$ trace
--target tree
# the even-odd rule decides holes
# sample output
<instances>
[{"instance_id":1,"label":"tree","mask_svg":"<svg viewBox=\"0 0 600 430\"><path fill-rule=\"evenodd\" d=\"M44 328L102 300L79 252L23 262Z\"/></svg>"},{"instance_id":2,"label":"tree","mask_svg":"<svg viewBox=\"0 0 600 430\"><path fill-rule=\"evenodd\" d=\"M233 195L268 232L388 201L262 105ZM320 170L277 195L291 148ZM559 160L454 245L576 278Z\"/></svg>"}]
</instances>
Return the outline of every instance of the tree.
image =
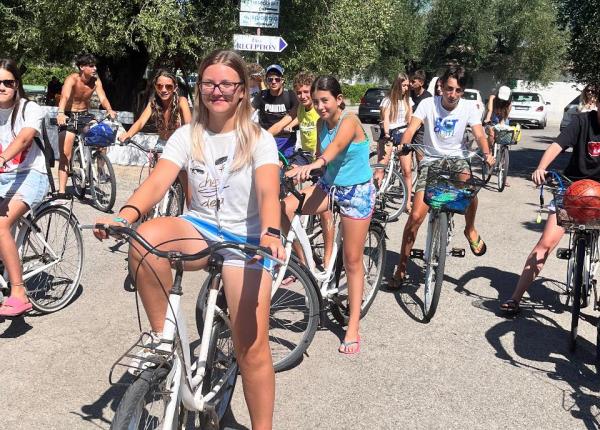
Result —
<instances>
[{"instance_id":1,"label":"tree","mask_svg":"<svg viewBox=\"0 0 600 430\"><path fill-rule=\"evenodd\" d=\"M432 72L450 62L457 62L472 70L488 70L493 72L499 80L514 78L545 83L556 77L562 70L565 48L568 37L559 27L557 21L558 11L554 0L434 0L430 6L425 25L427 32L423 63Z\"/></svg>"},{"instance_id":2,"label":"tree","mask_svg":"<svg viewBox=\"0 0 600 430\"><path fill-rule=\"evenodd\" d=\"M580 1L576 0L562 0L560 10L562 23L570 30L571 38L568 47L567 54L569 61L569 69L578 81L600 85L600 34L598 31L597 25L600 20L600 0L594 0Z\"/></svg>"}]
</instances>

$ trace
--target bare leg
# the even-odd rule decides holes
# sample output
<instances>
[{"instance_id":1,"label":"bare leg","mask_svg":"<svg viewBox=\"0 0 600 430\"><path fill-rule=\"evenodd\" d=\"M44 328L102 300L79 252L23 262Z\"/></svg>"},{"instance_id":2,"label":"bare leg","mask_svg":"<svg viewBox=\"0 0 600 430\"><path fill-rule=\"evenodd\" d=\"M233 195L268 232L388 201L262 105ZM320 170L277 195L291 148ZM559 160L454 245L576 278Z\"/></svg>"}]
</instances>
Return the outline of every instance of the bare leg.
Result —
<instances>
[{"instance_id":1,"label":"bare leg","mask_svg":"<svg viewBox=\"0 0 600 430\"><path fill-rule=\"evenodd\" d=\"M552 213L548 217L542 236L527 258L522 272L515 289L511 297L512 300L519 302L525 292L541 271L549 254L554 250L560 241L564 234L564 229L557 225L557 219L556 214Z\"/></svg>"},{"instance_id":2,"label":"bare leg","mask_svg":"<svg viewBox=\"0 0 600 430\"><path fill-rule=\"evenodd\" d=\"M353 219L346 217L342 217L343 238L344 237L343 245L344 267L346 272L348 287L349 313L349 320L345 338L345 342L356 341L359 337L359 327L361 307L364 287L364 274L363 257L366 237L370 223L370 218L359 220ZM358 346L354 344L346 348L346 352L350 353L356 350Z\"/></svg>"},{"instance_id":3,"label":"bare leg","mask_svg":"<svg viewBox=\"0 0 600 430\"><path fill-rule=\"evenodd\" d=\"M407 263L417 235L420 227L428 213L429 208L423 200L424 196L424 191L420 191L415 194L413 206L404 229L401 247L401 251L399 263L394 277L397 279L401 279L405 277L406 273Z\"/></svg>"},{"instance_id":4,"label":"bare leg","mask_svg":"<svg viewBox=\"0 0 600 430\"><path fill-rule=\"evenodd\" d=\"M475 227L475 221L477 210L478 204L478 200L477 195L472 201L467 210L465 214L465 228L464 232L466 236L471 243L476 243L479 237L478 232ZM479 244L475 250L478 254L481 251L484 245L483 239Z\"/></svg>"},{"instance_id":5,"label":"bare leg","mask_svg":"<svg viewBox=\"0 0 600 430\"><path fill-rule=\"evenodd\" d=\"M223 266L223 281L233 328L233 338L237 359L242 377L244 393L250 416L252 429L261 429L270 430L272 426L275 391L275 378L268 336L269 322L270 299L272 280L271 276L264 270L254 270Z\"/></svg>"},{"instance_id":6,"label":"bare leg","mask_svg":"<svg viewBox=\"0 0 600 430\"><path fill-rule=\"evenodd\" d=\"M333 218L333 214L330 210L326 210L320 214L320 219L322 227L324 246L324 267L328 267L331 257L333 250L333 244L335 236L335 231Z\"/></svg>"},{"instance_id":7,"label":"bare leg","mask_svg":"<svg viewBox=\"0 0 600 430\"><path fill-rule=\"evenodd\" d=\"M70 166L70 162L72 155L73 146L75 135L70 132L64 131L59 134L59 151L60 155L59 162L58 174L59 178L59 192L64 193L66 189L66 185L68 177L68 173Z\"/></svg>"},{"instance_id":8,"label":"bare leg","mask_svg":"<svg viewBox=\"0 0 600 430\"><path fill-rule=\"evenodd\" d=\"M25 214L29 209L27 204L15 198L5 199L0 202L0 258L3 262L8 273L11 286L10 296L24 303L28 302L23 282L21 262L19 256L15 240L12 233L11 228L21 216Z\"/></svg>"}]
</instances>

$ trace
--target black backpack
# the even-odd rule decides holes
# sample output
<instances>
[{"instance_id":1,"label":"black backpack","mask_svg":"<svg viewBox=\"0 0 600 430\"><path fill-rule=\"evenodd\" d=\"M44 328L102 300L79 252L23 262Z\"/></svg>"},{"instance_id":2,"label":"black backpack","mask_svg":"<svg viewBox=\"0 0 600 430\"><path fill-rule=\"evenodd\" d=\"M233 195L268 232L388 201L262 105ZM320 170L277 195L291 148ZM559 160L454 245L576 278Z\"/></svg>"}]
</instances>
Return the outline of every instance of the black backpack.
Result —
<instances>
[{"instance_id":1,"label":"black backpack","mask_svg":"<svg viewBox=\"0 0 600 430\"><path fill-rule=\"evenodd\" d=\"M54 151L50 143L46 128L45 119L43 119L41 126L41 138L37 136L33 137L35 142L44 155L45 160L46 164L46 168L49 181L52 192L55 192L55 187L52 173L51 169L55 166L56 159L55 156ZM23 106L22 113L23 120L24 119L26 107L30 100L26 100Z\"/></svg>"}]
</instances>

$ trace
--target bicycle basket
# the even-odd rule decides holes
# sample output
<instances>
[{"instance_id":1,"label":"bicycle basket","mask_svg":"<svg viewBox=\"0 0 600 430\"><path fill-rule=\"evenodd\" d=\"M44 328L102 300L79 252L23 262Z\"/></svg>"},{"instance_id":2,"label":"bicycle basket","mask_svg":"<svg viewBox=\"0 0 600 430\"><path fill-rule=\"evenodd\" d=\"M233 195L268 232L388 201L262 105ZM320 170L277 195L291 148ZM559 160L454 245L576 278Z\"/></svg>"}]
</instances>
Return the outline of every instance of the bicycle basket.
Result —
<instances>
[{"instance_id":1,"label":"bicycle basket","mask_svg":"<svg viewBox=\"0 0 600 430\"><path fill-rule=\"evenodd\" d=\"M501 145L514 145L518 142L515 138L515 130L511 128L512 129L500 129L495 131L495 143Z\"/></svg>"},{"instance_id":2,"label":"bicycle basket","mask_svg":"<svg viewBox=\"0 0 600 430\"><path fill-rule=\"evenodd\" d=\"M427 205L434 209L460 214L464 214L471 202L483 185L483 181L472 176L472 174L465 170L444 166L431 165L428 168L424 200Z\"/></svg>"},{"instance_id":3,"label":"bicycle basket","mask_svg":"<svg viewBox=\"0 0 600 430\"><path fill-rule=\"evenodd\" d=\"M84 143L86 146L105 147L113 145L115 142L117 131L118 130L116 126L112 126L105 122L101 122L91 127L84 137Z\"/></svg>"},{"instance_id":4,"label":"bicycle basket","mask_svg":"<svg viewBox=\"0 0 600 430\"><path fill-rule=\"evenodd\" d=\"M583 196L567 195L565 189L555 189L553 192L557 218L557 224L567 229L600 229L600 197L594 196Z\"/></svg>"}]
</instances>

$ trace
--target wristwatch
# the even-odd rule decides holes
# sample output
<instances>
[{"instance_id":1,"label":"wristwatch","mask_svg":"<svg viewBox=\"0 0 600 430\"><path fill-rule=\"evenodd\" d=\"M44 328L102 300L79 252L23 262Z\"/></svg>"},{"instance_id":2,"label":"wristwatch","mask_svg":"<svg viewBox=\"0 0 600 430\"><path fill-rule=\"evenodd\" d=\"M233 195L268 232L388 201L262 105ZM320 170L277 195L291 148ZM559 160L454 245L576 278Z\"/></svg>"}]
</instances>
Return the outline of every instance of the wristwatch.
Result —
<instances>
[{"instance_id":1,"label":"wristwatch","mask_svg":"<svg viewBox=\"0 0 600 430\"><path fill-rule=\"evenodd\" d=\"M265 235L277 238L281 238L281 234L280 230L272 227L268 227L261 235L261 237Z\"/></svg>"}]
</instances>

